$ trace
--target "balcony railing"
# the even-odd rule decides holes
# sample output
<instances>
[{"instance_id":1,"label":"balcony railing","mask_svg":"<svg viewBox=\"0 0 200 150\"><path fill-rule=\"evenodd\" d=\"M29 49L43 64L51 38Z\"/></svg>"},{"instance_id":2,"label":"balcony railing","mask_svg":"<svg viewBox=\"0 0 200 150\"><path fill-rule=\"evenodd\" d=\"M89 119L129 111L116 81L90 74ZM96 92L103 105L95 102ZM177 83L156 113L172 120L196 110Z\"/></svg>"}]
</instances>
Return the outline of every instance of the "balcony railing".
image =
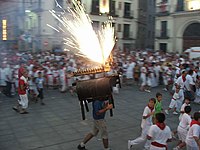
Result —
<instances>
[{"instance_id":1,"label":"balcony railing","mask_svg":"<svg viewBox=\"0 0 200 150\"><path fill-rule=\"evenodd\" d=\"M132 10L129 10L131 11L127 11L126 14L125 12L123 17L129 19L133 19L134 18L134 14Z\"/></svg>"},{"instance_id":2,"label":"balcony railing","mask_svg":"<svg viewBox=\"0 0 200 150\"><path fill-rule=\"evenodd\" d=\"M169 3L165 3L161 2L162 3L157 4L156 9L156 15L159 16L165 16L170 14L170 5L167 4Z\"/></svg>"},{"instance_id":3,"label":"balcony railing","mask_svg":"<svg viewBox=\"0 0 200 150\"><path fill-rule=\"evenodd\" d=\"M123 33L123 39L126 40L133 40L134 39L133 32L129 32L129 34L128 35L124 35Z\"/></svg>"},{"instance_id":4,"label":"balcony railing","mask_svg":"<svg viewBox=\"0 0 200 150\"><path fill-rule=\"evenodd\" d=\"M164 31L160 30L156 30L156 34L155 35L157 39L168 39L169 37L169 30Z\"/></svg>"},{"instance_id":5,"label":"balcony railing","mask_svg":"<svg viewBox=\"0 0 200 150\"><path fill-rule=\"evenodd\" d=\"M115 17L119 17L119 11L115 9L115 11L112 11L108 14L111 16Z\"/></svg>"}]
</instances>

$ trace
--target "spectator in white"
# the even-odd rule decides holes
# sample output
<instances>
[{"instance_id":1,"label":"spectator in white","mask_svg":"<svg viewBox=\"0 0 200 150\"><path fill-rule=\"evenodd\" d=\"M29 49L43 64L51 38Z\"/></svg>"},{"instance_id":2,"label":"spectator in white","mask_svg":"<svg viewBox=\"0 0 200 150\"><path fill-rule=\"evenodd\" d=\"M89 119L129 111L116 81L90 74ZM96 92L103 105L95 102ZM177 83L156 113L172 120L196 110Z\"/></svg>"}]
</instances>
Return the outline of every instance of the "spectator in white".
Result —
<instances>
[{"instance_id":1,"label":"spectator in white","mask_svg":"<svg viewBox=\"0 0 200 150\"><path fill-rule=\"evenodd\" d=\"M184 95L184 90L186 79L187 72L184 70L182 70L182 74L181 75L176 81L175 86L177 85L181 87L180 88L181 95ZM184 96L179 100L183 102L185 97Z\"/></svg>"},{"instance_id":2,"label":"spectator in white","mask_svg":"<svg viewBox=\"0 0 200 150\"><path fill-rule=\"evenodd\" d=\"M43 103L44 96L43 92L44 86L44 78L42 76L42 72L38 72L38 78L37 76L35 83L36 81L36 85L39 93L38 98L40 98L41 105L45 105L44 101Z\"/></svg>"},{"instance_id":3,"label":"spectator in white","mask_svg":"<svg viewBox=\"0 0 200 150\"><path fill-rule=\"evenodd\" d=\"M163 90L168 91L169 89L169 84L171 80L172 74L172 70L171 65L168 65L163 68L164 69L163 72L163 80L165 87Z\"/></svg>"},{"instance_id":4,"label":"spectator in white","mask_svg":"<svg viewBox=\"0 0 200 150\"><path fill-rule=\"evenodd\" d=\"M5 95L9 97L11 97L11 92L13 77L13 72L9 64L8 63L5 69L5 76L6 88Z\"/></svg>"},{"instance_id":5,"label":"spectator in white","mask_svg":"<svg viewBox=\"0 0 200 150\"><path fill-rule=\"evenodd\" d=\"M0 92L5 92L6 83L5 81L6 75L6 71L5 73L6 69L5 68L6 64L4 62L1 66L0 71Z\"/></svg>"},{"instance_id":6,"label":"spectator in white","mask_svg":"<svg viewBox=\"0 0 200 150\"><path fill-rule=\"evenodd\" d=\"M61 87L60 92L65 92L66 90L66 69L65 65L61 65L63 66L60 66L59 73L60 83Z\"/></svg>"},{"instance_id":7,"label":"spectator in white","mask_svg":"<svg viewBox=\"0 0 200 150\"><path fill-rule=\"evenodd\" d=\"M142 82L140 87L140 91L144 91L145 89L145 87L147 83L147 78L146 80L147 76L146 78L147 74L147 64L145 63L144 63L142 68L141 66L141 69L140 73L141 71L140 78Z\"/></svg>"},{"instance_id":8,"label":"spectator in white","mask_svg":"<svg viewBox=\"0 0 200 150\"><path fill-rule=\"evenodd\" d=\"M195 69L194 69L192 77L194 82L195 83L197 79L197 74L199 70L199 67L195 67Z\"/></svg>"},{"instance_id":9,"label":"spectator in white","mask_svg":"<svg viewBox=\"0 0 200 150\"><path fill-rule=\"evenodd\" d=\"M126 77L128 80L133 80L133 79L134 73L133 75L134 72L135 62L134 62L130 60L129 61L126 72ZM129 82L130 82L131 81L129 81Z\"/></svg>"},{"instance_id":10,"label":"spectator in white","mask_svg":"<svg viewBox=\"0 0 200 150\"><path fill-rule=\"evenodd\" d=\"M185 89L185 94L184 92L185 97L189 97L191 101L194 101L195 97L194 89L195 83L193 82L192 73L193 75L193 70L189 70L187 76L186 75Z\"/></svg>"}]
</instances>

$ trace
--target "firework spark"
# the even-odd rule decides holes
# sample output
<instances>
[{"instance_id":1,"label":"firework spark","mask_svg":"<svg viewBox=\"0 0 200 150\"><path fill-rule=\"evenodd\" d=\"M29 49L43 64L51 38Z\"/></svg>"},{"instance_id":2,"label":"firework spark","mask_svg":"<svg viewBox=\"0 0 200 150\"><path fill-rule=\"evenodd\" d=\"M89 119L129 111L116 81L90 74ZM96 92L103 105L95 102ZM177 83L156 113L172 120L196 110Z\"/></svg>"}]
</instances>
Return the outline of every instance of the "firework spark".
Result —
<instances>
[{"instance_id":1,"label":"firework spark","mask_svg":"<svg viewBox=\"0 0 200 150\"><path fill-rule=\"evenodd\" d=\"M90 18L85 12L85 10L83 6L79 3L74 1L73 4L73 8L68 7L65 11L56 1L57 7L58 7L63 10L61 13L58 13L53 10L48 11L58 20L61 25L54 27L48 24L48 26L58 32L62 32L66 37L62 39L66 42L63 43L68 47L72 49L75 53L80 53L88 58L93 61L98 63L105 64L105 62L109 56L115 44L114 27L112 27L112 22L111 18L106 22L102 26L98 31L95 31L92 26L92 22Z\"/></svg>"}]
</instances>

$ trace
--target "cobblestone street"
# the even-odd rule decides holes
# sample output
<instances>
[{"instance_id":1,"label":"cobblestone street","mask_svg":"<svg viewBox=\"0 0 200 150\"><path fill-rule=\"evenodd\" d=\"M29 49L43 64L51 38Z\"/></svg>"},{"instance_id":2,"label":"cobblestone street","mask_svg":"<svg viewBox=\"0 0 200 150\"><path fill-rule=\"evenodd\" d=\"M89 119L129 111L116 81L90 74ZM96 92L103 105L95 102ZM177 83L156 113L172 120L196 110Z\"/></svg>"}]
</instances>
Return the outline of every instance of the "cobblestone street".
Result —
<instances>
[{"instance_id":1,"label":"cobblestone street","mask_svg":"<svg viewBox=\"0 0 200 150\"><path fill-rule=\"evenodd\" d=\"M91 129L91 106L89 103L90 112L86 114L87 120L83 121L81 115L77 96L72 96L68 93L60 93L56 90L49 90L44 92L46 105L44 106L40 105L40 103L30 103L29 108L29 114L21 115L12 110L12 106L16 103L17 97L12 98L8 98L1 94L0 95L0 150L76 150L77 146L82 139ZM143 109L147 103L149 98L155 97L156 92L163 92L163 104L164 108L168 107L170 100L170 95L159 88L152 89L151 93L138 92L138 87L126 86L123 87L118 95L114 94L115 100L114 116L110 117L108 112L106 118L107 120L109 135L110 146L112 150L127 150L127 140L137 138L140 134L140 126ZM88 150L103 150L101 139L98 137L90 141L87 145ZM178 122L178 116L175 116L171 113L167 118L167 123L171 128L172 130L176 129ZM138 145L132 149L136 150L143 150L142 145ZM192 105L193 111L199 110L199 106ZM173 142L169 144L169 150L177 143Z\"/></svg>"}]
</instances>

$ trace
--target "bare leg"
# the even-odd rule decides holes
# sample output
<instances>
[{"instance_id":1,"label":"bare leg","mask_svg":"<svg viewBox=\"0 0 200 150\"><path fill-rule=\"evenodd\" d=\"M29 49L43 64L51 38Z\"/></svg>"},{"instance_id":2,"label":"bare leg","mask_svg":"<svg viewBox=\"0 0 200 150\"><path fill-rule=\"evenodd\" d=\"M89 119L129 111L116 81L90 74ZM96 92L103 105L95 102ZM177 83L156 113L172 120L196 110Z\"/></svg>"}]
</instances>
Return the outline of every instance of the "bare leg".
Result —
<instances>
[{"instance_id":1,"label":"bare leg","mask_svg":"<svg viewBox=\"0 0 200 150\"><path fill-rule=\"evenodd\" d=\"M109 145L108 139L103 139L103 144L105 149L108 148L108 143Z\"/></svg>"},{"instance_id":2,"label":"bare leg","mask_svg":"<svg viewBox=\"0 0 200 150\"><path fill-rule=\"evenodd\" d=\"M84 138L83 143L85 144L91 139L95 136L91 133L90 133Z\"/></svg>"}]
</instances>

